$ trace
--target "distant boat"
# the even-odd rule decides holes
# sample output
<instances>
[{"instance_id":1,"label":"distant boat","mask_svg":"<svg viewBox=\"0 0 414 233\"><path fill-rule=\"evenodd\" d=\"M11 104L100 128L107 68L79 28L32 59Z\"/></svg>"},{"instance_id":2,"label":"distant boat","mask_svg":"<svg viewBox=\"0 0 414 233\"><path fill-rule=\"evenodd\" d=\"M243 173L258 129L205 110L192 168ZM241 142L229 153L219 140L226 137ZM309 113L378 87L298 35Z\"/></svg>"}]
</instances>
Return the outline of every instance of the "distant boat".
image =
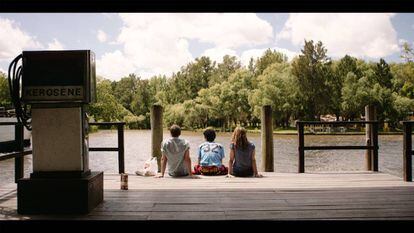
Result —
<instances>
[{"instance_id":1,"label":"distant boat","mask_svg":"<svg viewBox=\"0 0 414 233\"><path fill-rule=\"evenodd\" d=\"M0 153L3 153L15 151L18 149L15 140L15 129L14 125L7 125L5 126L0 126ZM31 134L31 132L24 128L24 146L28 148L31 144L30 140ZM14 117L0 117L0 122L17 122L17 119Z\"/></svg>"}]
</instances>

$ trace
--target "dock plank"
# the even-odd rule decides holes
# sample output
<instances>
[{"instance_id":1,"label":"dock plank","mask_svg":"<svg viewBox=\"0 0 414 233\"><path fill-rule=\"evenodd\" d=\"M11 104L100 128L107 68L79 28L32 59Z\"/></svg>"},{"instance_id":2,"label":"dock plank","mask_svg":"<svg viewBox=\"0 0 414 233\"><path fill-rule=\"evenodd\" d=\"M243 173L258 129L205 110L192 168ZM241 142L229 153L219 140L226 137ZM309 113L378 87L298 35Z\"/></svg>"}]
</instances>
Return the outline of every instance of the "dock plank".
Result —
<instances>
[{"instance_id":1,"label":"dock plank","mask_svg":"<svg viewBox=\"0 0 414 233\"><path fill-rule=\"evenodd\" d=\"M401 178L383 173L359 172L347 173L307 173L303 174L289 173L264 173L266 178L241 178L203 177L199 179L179 179L167 177L162 179L129 175L129 190L120 190L120 180L118 174L104 174L104 201L90 213L86 215L35 215L25 216L17 214L16 184L9 184L0 188L0 220L51 219L96 220L313 220L317 219L332 220L414 220L414 184L410 182L404 182Z\"/></svg>"}]
</instances>

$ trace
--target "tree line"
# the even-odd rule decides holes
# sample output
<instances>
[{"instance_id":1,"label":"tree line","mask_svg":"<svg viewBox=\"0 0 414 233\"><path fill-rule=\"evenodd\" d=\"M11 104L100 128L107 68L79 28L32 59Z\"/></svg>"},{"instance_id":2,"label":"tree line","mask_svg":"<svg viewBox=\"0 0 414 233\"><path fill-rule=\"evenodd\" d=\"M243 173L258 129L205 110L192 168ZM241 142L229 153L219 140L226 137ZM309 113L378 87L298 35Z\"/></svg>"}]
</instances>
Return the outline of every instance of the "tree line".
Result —
<instances>
[{"instance_id":1,"label":"tree line","mask_svg":"<svg viewBox=\"0 0 414 233\"><path fill-rule=\"evenodd\" d=\"M128 128L145 129L150 128L150 109L153 104L158 104L164 107L164 125L178 124L188 129L203 128L210 126L229 130L236 125L255 128L259 127L261 106L272 105L274 126L287 128L296 120L319 120L322 115L331 115L342 120L359 120L364 113L364 105L374 105L377 109L378 121L387 121L392 128L398 127L398 122L407 118L414 110L414 51L406 42L402 48L403 62L388 64L383 58L376 62L370 62L347 55L336 61L327 56L327 50L321 42L305 41L301 53L290 61L283 53L268 48L260 58L251 59L248 66L244 66L233 56L225 55L221 63L214 62L207 57L199 57L168 77L164 76L155 76L149 79L142 79L134 73L117 81L112 81L98 76L97 87L97 102L89 106L89 114L97 121L126 121ZM10 105L4 85L7 84L4 77L0 79L0 105Z\"/></svg>"}]
</instances>

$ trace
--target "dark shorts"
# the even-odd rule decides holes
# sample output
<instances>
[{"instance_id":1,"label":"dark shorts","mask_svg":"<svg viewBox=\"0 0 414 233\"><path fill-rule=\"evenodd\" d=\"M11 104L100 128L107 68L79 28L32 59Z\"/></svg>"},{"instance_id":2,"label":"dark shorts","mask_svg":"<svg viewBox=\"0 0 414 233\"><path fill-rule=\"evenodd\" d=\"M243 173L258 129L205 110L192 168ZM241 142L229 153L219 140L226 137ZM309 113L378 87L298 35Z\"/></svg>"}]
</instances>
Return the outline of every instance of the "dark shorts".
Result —
<instances>
[{"instance_id":1,"label":"dark shorts","mask_svg":"<svg viewBox=\"0 0 414 233\"><path fill-rule=\"evenodd\" d=\"M169 173L169 176L174 177L182 177L187 176L190 174L186 173Z\"/></svg>"},{"instance_id":2,"label":"dark shorts","mask_svg":"<svg viewBox=\"0 0 414 233\"><path fill-rule=\"evenodd\" d=\"M194 168L193 174L200 175L211 175L209 176L216 175L226 175L228 172L228 168L223 165L219 166L205 166L195 165Z\"/></svg>"},{"instance_id":3,"label":"dark shorts","mask_svg":"<svg viewBox=\"0 0 414 233\"><path fill-rule=\"evenodd\" d=\"M233 171L232 175L238 177L249 177L253 176L253 170L252 168L248 169L243 169L235 167L233 167Z\"/></svg>"}]
</instances>

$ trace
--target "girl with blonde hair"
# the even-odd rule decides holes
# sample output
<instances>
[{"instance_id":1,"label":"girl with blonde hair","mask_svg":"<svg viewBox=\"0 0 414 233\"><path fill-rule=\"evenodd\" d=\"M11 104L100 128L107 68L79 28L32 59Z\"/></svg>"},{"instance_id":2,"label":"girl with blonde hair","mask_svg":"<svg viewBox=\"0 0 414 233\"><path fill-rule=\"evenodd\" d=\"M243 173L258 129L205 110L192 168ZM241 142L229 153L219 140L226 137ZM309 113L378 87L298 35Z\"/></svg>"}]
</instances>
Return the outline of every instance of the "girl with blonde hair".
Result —
<instances>
[{"instance_id":1,"label":"girl with blonde hair","mask_svg":"<svg viewBox=\"0 0 414 233\"><path fill-rule=\"evenodd\" d=\"M230 145L229 171L228 177L234 177L232 176L243 177L252 177L250 176L259 177L263 177L258 173L256 164L255 153L255 145L247 140L246 131L243 127L236 127L233 133L232 137L232 141Z\"/></svg>"}]
</instances>

